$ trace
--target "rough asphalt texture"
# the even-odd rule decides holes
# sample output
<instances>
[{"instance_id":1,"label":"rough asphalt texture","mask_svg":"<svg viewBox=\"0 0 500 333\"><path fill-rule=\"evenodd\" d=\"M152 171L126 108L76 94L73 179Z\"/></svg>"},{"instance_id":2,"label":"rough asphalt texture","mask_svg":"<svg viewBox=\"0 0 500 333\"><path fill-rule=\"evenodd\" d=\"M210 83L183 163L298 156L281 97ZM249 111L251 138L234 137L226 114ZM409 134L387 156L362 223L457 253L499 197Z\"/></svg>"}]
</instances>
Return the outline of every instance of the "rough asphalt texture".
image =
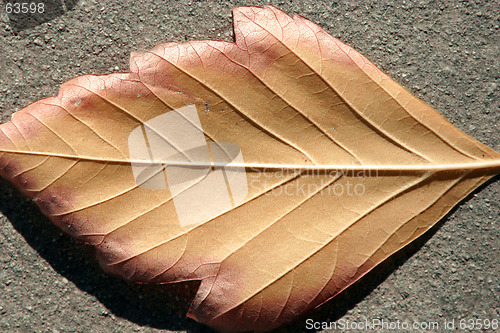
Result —
<instances>
[{"instance_id":1,"label":"rough asphalt texture","mask_svg":"<svg viewBox=\"0 0 500 333\"><path fill-rule=\"evenodd\" d=\"M336 37L356 48L391 76L440 112L461 130L498 151L500 147L499 76L499 10L496 1L405 1L390 1L373 4L369 1L152 1L66 1L45 1L48 12L28 19L7 15L1 0L0 43L0 113L2 122L8 121L14 112L34 101L57 93L61 83L78 75L127 71L129 52L145 50L165 41L181 41L206 38L232 40L231 8L247 4L263 5L270 3L291 14L299 13L318 23ZM93 258L92 250L62 234L28 201L24 199L5 181L0 182L0 331L29 332L147 332L166 331L210 332L208 328L184 317L190 303L186 300L196 285L160 286L137 286L103 274ZM468 319L499 319L499 214L500 183L498 177L470 196L426 236L398 254L341 295L282 330L288 332L305 332L307 317L319 321L381 319L392 321L420 322ZM442 326L436 331L447 331Z\"/></svg>"}]
</instances>

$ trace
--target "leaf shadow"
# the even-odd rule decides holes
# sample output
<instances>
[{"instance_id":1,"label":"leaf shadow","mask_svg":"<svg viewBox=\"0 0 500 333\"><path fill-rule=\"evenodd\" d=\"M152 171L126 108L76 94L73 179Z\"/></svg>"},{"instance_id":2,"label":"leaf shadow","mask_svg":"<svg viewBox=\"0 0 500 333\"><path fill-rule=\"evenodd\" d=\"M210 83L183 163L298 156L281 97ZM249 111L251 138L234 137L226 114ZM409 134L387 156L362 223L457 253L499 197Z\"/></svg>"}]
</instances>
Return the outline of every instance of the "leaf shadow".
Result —
<instances>
[{"instance_id":1,"label":"leaf shadow","mask_svg":"<svg viewBox=\"0 0 500 333\"><path fill-rule=\"evenodd\" d=\"M54 19L73 9L78 2L78 0L44 0L46 1L32 2L27 2L23 3L19 2L11 2L12 7L4 7L3 9L6 13L9 20L9 24L14 32L16 34L23 30L35 27L39 25ZM28 6L21 7L21 5L26 5Z\"/></svg>"},{"instance_id":2,"label":"leaf shadow","mask_svg":"<svg viewBox=\"0 0 500 333\"><path fill-rule=\"evenodd\" d=\"M14 227L34 250L42 257L60 274L75 284L77 288L96 297L107 309L115 315L142 326L147 326L159 329L182 330L195 333L214 332L213 330L186 317L190 302L199 286L198 282L163 285L143 285L126 282L104 273L97 264L92 247L76 241L64 234L45 217L34 203L22 196L12 184L0 178L0 212L7 217ZM500 180L500 174L482 185L465 198L427 232L413 242L390 257L344 291L318 308L275 331L278 332L306 332L305 320L310 318L319 322L330 322L339 320L351 309L368 295L418 251L442 226L448 218L456 209L493 182ZM102 316L109 315L103 312Z\"/></svg>"},{"instance_id":3,"label":"leaf shadow","mask_svg":"<svg viewBox=\"0 0 500 333\"><path fill-rule=\"evenodd\" d=\"M190 302L198 288L199 282L184 283L163 285L152 285L129 283L103 272L95 259L93 247L74 240L70 236L64 234L43 215L35 204L20 194L15 187L0 177L0 212L7 217L17 231L23 236L27 243L59 273L74 284L79 289L93 296L113 314L139 325L171 330L184 330L195 333L213 332L213 330L186 317ZM105 317L108 313L104 312L100 316Z\"/></svg>"}]
</instances>

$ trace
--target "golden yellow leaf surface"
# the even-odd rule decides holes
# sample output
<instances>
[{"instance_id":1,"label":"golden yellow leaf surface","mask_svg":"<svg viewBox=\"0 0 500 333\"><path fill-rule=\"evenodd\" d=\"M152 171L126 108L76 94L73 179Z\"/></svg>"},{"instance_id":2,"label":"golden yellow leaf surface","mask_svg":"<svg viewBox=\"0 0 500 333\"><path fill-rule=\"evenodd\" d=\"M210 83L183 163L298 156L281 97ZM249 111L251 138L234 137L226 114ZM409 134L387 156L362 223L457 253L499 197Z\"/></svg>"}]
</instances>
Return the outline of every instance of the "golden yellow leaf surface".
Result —
<instances>
[{"instance_id":1,"label":"golden yellow leaf surface","mask_svg":"<svg viewBox=\"0 0 500 333\"><path fill-rule=\"evenodd\" d=\"M289 321L335 296L392 254L428 230L469 193L500 171L500 154L459 131L433 109L407 91L352 48L338 41L312 22L300 16L291 17L273 7L242 7L234 10L235 43L212 41L162 44L147 52L131 55L130 73L78 77L64 84L58 96L38 101L17 112L11 122L0 126L0 174L33 199L54 223L75 238L95 245L102 269L134 282L163 283L193 280L203 281L187 315L221 331L269 330Z\"/></svg>"}]
</instances>

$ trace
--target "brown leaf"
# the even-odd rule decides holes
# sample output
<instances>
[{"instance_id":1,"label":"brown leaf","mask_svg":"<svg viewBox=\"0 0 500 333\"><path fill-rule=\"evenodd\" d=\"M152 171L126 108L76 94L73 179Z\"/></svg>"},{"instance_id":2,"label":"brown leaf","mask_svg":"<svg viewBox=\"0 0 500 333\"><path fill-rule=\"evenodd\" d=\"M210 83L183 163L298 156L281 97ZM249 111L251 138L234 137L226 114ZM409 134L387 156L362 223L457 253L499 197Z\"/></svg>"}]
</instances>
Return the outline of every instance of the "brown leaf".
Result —
<instances>
[{"instance_id":1,"label":"brown leaf","mask_svg":"<svg viewBox=\"0 0 500 333\"><path fill-rule=\"evenodd\" d=\"M460 132L435 111L376 68L368 59L301 16L290 17L273 7L242 7L234 10L236 42L204 41L161 44L150 51L131 55L131 73L78 77L64 84L58 96L41 100L16 113L14 119L0 127L0 173L39 205L44 214L70 235L96 246L99 261L105 270L132 281L152 283L203 280L188 315L221 331L267 330L278 327L335 296L393 253L423 234L468 194L500 170L500 154Z\"/></svg>"}]
</instances>

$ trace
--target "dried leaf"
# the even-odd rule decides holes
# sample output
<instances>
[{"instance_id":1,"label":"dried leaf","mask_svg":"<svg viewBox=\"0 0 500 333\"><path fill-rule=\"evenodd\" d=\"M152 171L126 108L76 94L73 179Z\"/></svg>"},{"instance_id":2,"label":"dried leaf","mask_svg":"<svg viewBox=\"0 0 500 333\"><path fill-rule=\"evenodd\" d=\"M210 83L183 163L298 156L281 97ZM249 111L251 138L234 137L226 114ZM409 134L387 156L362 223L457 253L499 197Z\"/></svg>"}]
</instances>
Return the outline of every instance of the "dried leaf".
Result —
<instances>
[{"instance_id":1,"label":"dried leaf","mask_svg":"<svg viewBox=\"0 0 500 333\"><path fill-rule=\"evenodd\" d=\"M62 85L59 96L41 100L16 113L12 121L0 127L0 173L36 202L52 222L74 237L96 246L99 261L105 270L132 281L152 283L203 280L188 315L221 331L266 330L273 329L332 298L395 252L428 230L464 197L500 170L500 155L456 129L439 114L385 75L364 57L301 16L290 17L275 8L242 7L234 10L236 42L206 41L161 44L150 51L131 55L131 73L78 77Z\"/></svg>"}]
</instances>

